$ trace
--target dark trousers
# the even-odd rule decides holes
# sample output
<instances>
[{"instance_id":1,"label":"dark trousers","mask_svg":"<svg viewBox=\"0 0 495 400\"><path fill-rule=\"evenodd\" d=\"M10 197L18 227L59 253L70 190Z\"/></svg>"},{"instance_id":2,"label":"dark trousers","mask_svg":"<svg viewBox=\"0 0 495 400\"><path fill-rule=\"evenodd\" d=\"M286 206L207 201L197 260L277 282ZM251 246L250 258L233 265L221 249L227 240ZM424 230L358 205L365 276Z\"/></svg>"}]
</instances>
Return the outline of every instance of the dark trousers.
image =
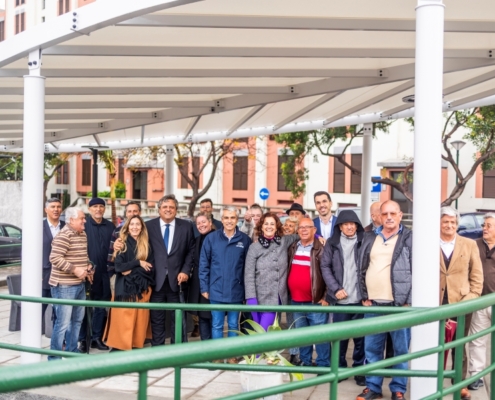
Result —
<instances>
[{"instance_id":1,"label":"dark trousers","mask_svg":"<svg viewBox=\"0 0 495 400\"><path fill-rule=\"evenodd\" d=\"M106 323L107 317L107 312L105 308L94 308L93 310L91 328L92 326L92 330L91 341L93 340L102 339ZM81 327L79 335L79 341L89 341L89 338L86 337L87 333L87 307L85 310L85 315ZM92 293L91 300L98 301L103 301L107 300L93 294Z\"/></svg>"},{"instance_id":2,"label":"dark trousers","mask_svg":"<svg viewBox=\"0 0 495 400\"><path fill-rule=\"evenodd\" d=\"M151 345L154 346L165 344L166 334L165 322L166 318L166 310L150 310L150 315L152 335ZM150 299L150 303L180 303L179 292L173 292L170 286L167 276L161 289L158 291L153 290ZM175 312L171 311L171 344L175 343ZM182 341L187 343L187 335L184 328L183 333Z\"/></svg>"},{"instance_id":3,"label":"dark trousers","mask_svg":"<svg viewBox=\"0 0 495 400\"><path fill-rule=\"evenodd\" d=\"M202 318L200 315L199 320L199 326L200 336L201 340L208 340L212 338L212 322L211 318Z\"/></svg>"},{"instance_id":4,"label":"dark trousers","mask_svg":"<svg viewBox=\"0 0 495 400\"><path fill-rule=\"evenodd\" d=\"M357 338L353 338L354 345L353 358L353 367L360 366L364 364L365 357L364 342L364 337ZM360 314L334 313L333 316L333 323L355 320L363 319L364 315ZM340 348L339 367L344 368L348 367L346 357L349 341L350 340L342 340L340 344ZM337 303L336 306L360 306L361 302L356 304L348 304L342 305Z\"/></svg>"}]
</instances>

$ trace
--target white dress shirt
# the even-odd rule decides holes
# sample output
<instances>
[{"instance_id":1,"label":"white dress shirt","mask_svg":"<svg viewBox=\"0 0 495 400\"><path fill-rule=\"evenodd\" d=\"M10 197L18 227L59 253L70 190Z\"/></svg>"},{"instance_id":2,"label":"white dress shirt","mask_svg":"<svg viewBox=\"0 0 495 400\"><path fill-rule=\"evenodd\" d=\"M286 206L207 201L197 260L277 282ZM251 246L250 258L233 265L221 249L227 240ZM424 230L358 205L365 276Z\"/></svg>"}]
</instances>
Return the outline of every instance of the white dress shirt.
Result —
<instances>
[{"instance_id":1,"label":"white dress shirt","mask_svg":"<svg viewBox=\"0 0 495 400\"><path fill-rule=\"evenodd\" d=\"M320 217L320 225L321 233L324 239L327 240L328 240L331 235L331 231L332 223L333 216L331 216L327 224L326 225Z\"/></svg>"},{"instance_id":2,"label":"white dress shirt","mask_svg":"<svg viewBox=\"0 0 495 400\"><path fill-rule=\"evenodd\" d=\"M56 226L52 225L48 219L47 218L47 222L51 232L52 236L52 238L55 238L57 236L61 229L61 227L60 220Z\"/></svg>"},{"instance_id":3,"label":"white dress shirt","mask_svg":"<svg viewBox=\"0 0 495 400\"><path fill-rule=\"evenodd\" d=\"M447 258L451 258L450 257L454 250L455 244L455 236L453 240L449 242L444 242L441 238L440 241L440 245L443 252Z\"/></svg>"},{"instance_id":4,"label":"white dress shirt","mask_svg":"<svg viewBox=\"0 0 495 400\"><path fill-rule=\"evenodd\" d=\"M169 223L169 239L167 245L167 254L169 254L173 243L174 234L175 230L175 224L176 220L175 219ZM162 236L163 239L166 227L167 223L160 219L160 224Z\"/></svg>"}]
</instances>

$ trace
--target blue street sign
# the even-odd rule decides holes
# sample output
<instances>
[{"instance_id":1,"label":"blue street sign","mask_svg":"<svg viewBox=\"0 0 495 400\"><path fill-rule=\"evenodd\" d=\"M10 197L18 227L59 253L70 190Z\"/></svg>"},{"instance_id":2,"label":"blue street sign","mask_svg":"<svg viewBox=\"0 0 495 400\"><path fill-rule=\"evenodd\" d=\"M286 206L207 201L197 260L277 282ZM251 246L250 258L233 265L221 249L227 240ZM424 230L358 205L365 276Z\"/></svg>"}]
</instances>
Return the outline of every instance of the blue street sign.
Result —
<instances>
[{"instance_id":1,"label":"blue street sign","mask_svg":"<svg viewBox=\"0 0 495 400\"><path fill-rule=\"evenodd\" d=\"M377 192L381 192L381 183L372 183L372 185L371 192L373 193ZM381 179L381 176L376 176L372 178Z\"/></svg>"},{"instance_id":2,"label":"blue street sign","mask_svg":"<svg viewBox=\"0 0 495 400\"><path fill-rule=\"evenodd\" d=\"M268 189L266 188L262 188L259 193L259 198L260 196L261 200L267 200L269 197L270 193Z\"/></svg>"}]
</instances>

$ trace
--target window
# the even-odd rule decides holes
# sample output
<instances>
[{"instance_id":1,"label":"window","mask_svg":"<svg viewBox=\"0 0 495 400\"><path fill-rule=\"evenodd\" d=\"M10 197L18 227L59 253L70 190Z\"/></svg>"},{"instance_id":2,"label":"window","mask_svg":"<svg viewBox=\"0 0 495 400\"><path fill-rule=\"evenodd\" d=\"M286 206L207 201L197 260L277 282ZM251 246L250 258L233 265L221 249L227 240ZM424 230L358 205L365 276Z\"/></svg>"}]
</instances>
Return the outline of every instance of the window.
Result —
<instances>
[{"instance_id":1,"label":"window","mask_svg":"<svg viewBox=\"0 0 495 400\"><path fill-rule=\"evenodd\" d=\"M20 230L12 226L6 225L5 224L4 228L8 236L12 238L21 239L22 235Z\"/></svg>"},{"instance_id":2,"label":"window","mask_svg":"<svg viewBox=\"0 0 495 400\"><path fill-rule=\"evenodd\" d=\"M472 215L463 215L465 216L461 216L459 226L463 226L467 229L476 229L476 227L477 227L474 219Z\"/></svg>"},{"instance_id":3,"label":"window","mask_svg":"<svg viewBox=\"0 0 495 400\"><path fill-rule=\"evenodd\" d=\"M180 172L181 172L180 181L180 188L182 189L186 189L188 188L188 184L187 180L184 175L188 176L189 174L189 157L183 157L182 160L182 164L179 168Z\"/></svg>"},{"instance_id":4,"label":"window","mask_svg":"<svg viewBox=\"0 0 495 400\"><path fill-rule=\"evenodd\" d=\"M333 181L334 185L333 192L336 193L344 193L345 191L345 166L335 158L334 159L334 177Z\"/></svg>"},{"instance_id":5,"label":"window","mask_svg":"<svg viewBox=\"0 0 495 400\"><path fill-rule=\"evenodd\" d=\"M42 8L43 10L46 9L46 0L42 0Z\"/></svg>"},{"instance_id":6,"label":"window","mask_svg":"<svg viewBox=\"0 0 495 400\"><path fill-rule=\"evenodd\" d=\"M57 172L56 179L56 183L59 184L69 184L69 165L70 164L66 163L61 166Z\"/></svg>"},{"instance_id":7,"label":"window","mask_svg":"<svg viewBox=\"0 0 495 400\"><path fill-rule=\"evenodd\" d=\"M82 185L85 186L91 186L91 160L89 159L83 159L82 162Z\"/></svg>"},{"instance_id":8,"label":"window","mask_svg":"<svg viewBox=\"0 0 495 400\"><path fill-rule=\"evenodd\" d=\"M282 173L282 164L287 162L289 156L285 155L285 156L278 155L278 169L277 190L280 191L289 191L289 190L286 185L285 180Z\"/></svg>"},{"instance_id":9,"label":"window","mask_svg":"<svg viewBox=\"0 0 495 400\"><path fill-rule=\"evenodd\" d=\"M5 21L0 21L0 42L5 40Z\"/></svg>"},{"instance_id":10,"label":"window","mask_svg":"<svg viewBox=\"0 0 495 400\"><path fill-rule=\"evenodd\" d=\"M233 171L233 190L248 190L248 157L244 156L239 156L234 158Z\"/></svg>"},{"instance_id":11,"label":"window","mask_svg":"<svg viewBox=\"0 0 495 400\"><path fill-rule=\"evenodd\" d=\"M483 198L495 198L495 169L491 169L493 170L486 171L484 172L483 177L483 184L482 193Z\"/></svg>"},{"instance_id":12,"label":"window","mask_svg":"<svg viewBox=\"0 0 495 400\"><path fill-rule=\"evenodd\" d=\"M16 0L15 5L18 6L24 4L25 4L25 0Z\"/></svg>"},{"instance_id":13,"label":"window","mask_svg":"<svg viewBox=\"0 0 495 400\"><path fill-rule=\"evenodd\" d=\"M24 12L17 14L15 17L15 33L17 34L24 31L25 29L25 12Z\"/></svg>"},{"instance_id":14,"label":"window","mask_svg":"<svg viewBox=\"0 0 495 400\"><path fill-rule=\"evenodd\" d=\"M361 177L360 175L352 174L351 172L351 193L361 193ZM356 169L360 171L361 171L362 165L362 154L352 154L351 157L351 166Z\"/></svg>"},{"instance_id":15,"label":"window","mask_svg":"<svg viewBox=\"0 0 495 400\"><path fill-rule=\"evenodd\" d=\"M118 161L118 175L117 180L123 183L125 182L125 163L124 158L119 158Z\"/></svg>"},{"instance_id":16,"label":"window","mask_svg":"<svg viewBox=\"0 0 495 400\"><path fill-rule=\"evenodd\" d=\"M66 13L70 11L70 0L58 0L58 15L61 15Z\"/></svg>"}]
</instances>

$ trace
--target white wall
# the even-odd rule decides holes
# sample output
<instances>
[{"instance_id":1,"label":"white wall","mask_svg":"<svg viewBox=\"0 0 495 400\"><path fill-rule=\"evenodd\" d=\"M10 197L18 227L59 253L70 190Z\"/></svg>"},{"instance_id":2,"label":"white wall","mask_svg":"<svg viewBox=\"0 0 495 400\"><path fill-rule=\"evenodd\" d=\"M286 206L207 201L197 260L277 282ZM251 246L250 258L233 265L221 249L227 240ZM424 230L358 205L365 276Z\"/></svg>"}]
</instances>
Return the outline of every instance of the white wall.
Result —
<instances>
[{"instance_id":1,"label":"white wall","mask_svg":"<svg viewBox=\"0 0 495 400\"><path fill-rule=\"evenodd\" d=\"M19 227L22 228L22 181L0 181L0 193L2 193L2 200L0 203L0 222L10 223ZM42 206L41 203L36 204L34 202L32 206ZM34 196L34 199L38 198L41 196ZM41 197L39 202L43 201Z\"/></svg>"}]
</instances>

